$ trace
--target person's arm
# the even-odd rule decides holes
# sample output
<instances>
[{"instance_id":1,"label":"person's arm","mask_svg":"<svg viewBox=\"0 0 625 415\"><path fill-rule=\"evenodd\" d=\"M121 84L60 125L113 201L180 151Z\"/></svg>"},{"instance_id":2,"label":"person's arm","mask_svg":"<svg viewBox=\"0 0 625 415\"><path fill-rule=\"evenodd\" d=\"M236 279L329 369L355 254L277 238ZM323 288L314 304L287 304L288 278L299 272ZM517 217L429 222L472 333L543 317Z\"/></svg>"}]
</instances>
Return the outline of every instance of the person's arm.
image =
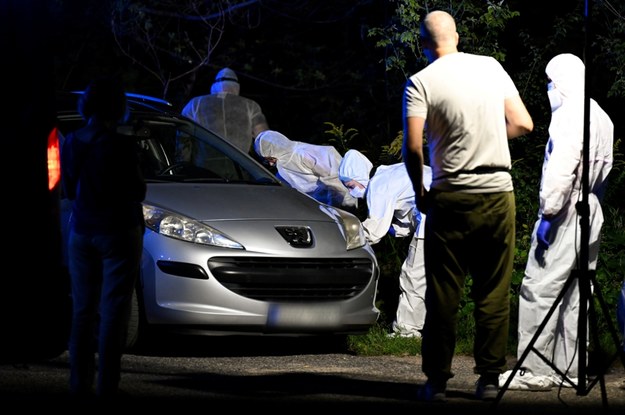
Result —
<instances>
[{"instance_id":1,"label":"person's arm","mask_svg":"<svg viewBox=\"0 0 625 415\"><path fill-rule=\"evenodd\" d=\"M423 135L425 124L425 119L421 117L406 117L404 124L404 139L402 149L402 154L405 165L413 186L417 208L421 211L425 212L424 200L427 192L423 183L423 167L424 163L423 144Z\"/></svg>"},{"instance_id":2,"label":"person's arm","mask_svg":"<svg viewBox=\"0 0 625 415\"><path fill-rule=\"evenodd\" d=\"M505 111L507 134L509 139L515 138L532 132L534 126L533 121L520 96L518 95L505 99Z\"/></svg>"},{"instance_id":3,"label":"person's arm","mask_svg":"<svg viewBox=\"0 0 625 415\"><path fill-rule=\"evenodd\" d=\"M374 176L370 181L367 190L366 197L368 210L367 217L362 223L367 240L372 244L378 243L390 230L394 216L395 207L397 200L396 195L382 182L386 181L385 176Z\"/></svg>"}]
</instances>

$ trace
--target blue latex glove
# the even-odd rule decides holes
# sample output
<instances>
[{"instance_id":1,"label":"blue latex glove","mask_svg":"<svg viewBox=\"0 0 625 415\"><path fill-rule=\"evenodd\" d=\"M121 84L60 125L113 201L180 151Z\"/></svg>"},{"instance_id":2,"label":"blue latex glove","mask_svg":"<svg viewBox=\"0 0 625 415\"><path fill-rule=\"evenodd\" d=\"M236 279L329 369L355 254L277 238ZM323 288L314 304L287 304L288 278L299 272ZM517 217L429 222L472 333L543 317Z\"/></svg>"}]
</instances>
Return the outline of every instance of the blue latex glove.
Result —
<instances>
[{"instance_id":1,"label":"blue latex glove","mask_svg":"<svg viewBox=\"0 0 625 415\"><path fill-rule=\"evenodd\" d=\"M549 241L549 237L551 226L551 221L542 217L537 230L536 235L538 246L546 250L548 249L550 244Z\"/></svg>"}]
</instances>

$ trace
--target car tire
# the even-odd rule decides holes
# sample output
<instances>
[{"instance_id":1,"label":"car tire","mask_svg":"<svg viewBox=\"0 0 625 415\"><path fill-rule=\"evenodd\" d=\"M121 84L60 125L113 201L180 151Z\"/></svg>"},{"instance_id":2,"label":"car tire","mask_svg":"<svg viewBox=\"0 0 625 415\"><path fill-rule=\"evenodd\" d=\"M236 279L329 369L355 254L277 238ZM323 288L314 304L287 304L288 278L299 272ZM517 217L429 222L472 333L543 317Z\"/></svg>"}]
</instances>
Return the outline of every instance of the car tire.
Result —
<instances>
[{"instance_id":1,"label":"car tire","mask_svg":"<svg viewBox=\"0 0 625 415\"><path fill-rule=\"evenodd\" d=\"M141 342L144 322L143 315L141 308L142 305L139 296L140 287L137 287L133 292L130 311L128 320L126 336L126 349L129 351L137 349Z\"/></svg>"}]
</instances>

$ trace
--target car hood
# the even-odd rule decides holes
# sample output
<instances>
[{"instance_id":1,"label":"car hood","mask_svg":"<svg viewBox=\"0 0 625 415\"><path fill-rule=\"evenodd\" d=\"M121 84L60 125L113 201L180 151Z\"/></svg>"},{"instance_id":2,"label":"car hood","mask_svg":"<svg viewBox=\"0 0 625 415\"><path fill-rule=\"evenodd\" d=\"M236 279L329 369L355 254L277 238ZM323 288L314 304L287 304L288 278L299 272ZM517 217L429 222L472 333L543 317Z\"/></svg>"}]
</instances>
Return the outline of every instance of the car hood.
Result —
<instances>
[{"instance_id":1,"label":"car hood","mask_svg":"<svg viewBox=\"0 0 625 415\"><path fill-rule=\"evenodd\" d=\"M298 221L334 221L317 201L296 190L286 186L237 184L148 183L148 189L145 202L179 213L202 222L233 220L271 220L276 219Z\"/></svg>"}]
</instances>

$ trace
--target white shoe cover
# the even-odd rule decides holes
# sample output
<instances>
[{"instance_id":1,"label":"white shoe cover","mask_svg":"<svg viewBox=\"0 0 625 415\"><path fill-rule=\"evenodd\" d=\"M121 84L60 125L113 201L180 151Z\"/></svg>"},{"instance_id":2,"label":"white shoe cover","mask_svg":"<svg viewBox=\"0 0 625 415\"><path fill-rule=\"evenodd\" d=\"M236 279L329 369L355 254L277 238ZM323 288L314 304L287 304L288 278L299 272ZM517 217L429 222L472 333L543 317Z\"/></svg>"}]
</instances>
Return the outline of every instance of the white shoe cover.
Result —
<instances>
[{"instance_id":1,"label":"white shoe cover","mask_svg":"<svg viewBox=\"0 0 625 415\"><path fill-rule=\"evenodd\" d=\"M395 331L394 332L388 333L387 336L389 338L394 338L398 337L407 338L421 338L421 333L419 332L396 331Z\"/></svg>"},{"instance_id":2,"label":"white shoe cover","mask_svg":"<svg viewBox=\"0 0 625 415\"><path fill-rule=\"evenodd\" d=\"M549 391L555 385L552 376L542 375L534 375L530 372L523 369L518 369L515 374L507 389L512 390L544 391ZM503 387L511 374L512 374L512 369L500 375L499 382L500 387Z\"/></svg>"}]
</instances>

